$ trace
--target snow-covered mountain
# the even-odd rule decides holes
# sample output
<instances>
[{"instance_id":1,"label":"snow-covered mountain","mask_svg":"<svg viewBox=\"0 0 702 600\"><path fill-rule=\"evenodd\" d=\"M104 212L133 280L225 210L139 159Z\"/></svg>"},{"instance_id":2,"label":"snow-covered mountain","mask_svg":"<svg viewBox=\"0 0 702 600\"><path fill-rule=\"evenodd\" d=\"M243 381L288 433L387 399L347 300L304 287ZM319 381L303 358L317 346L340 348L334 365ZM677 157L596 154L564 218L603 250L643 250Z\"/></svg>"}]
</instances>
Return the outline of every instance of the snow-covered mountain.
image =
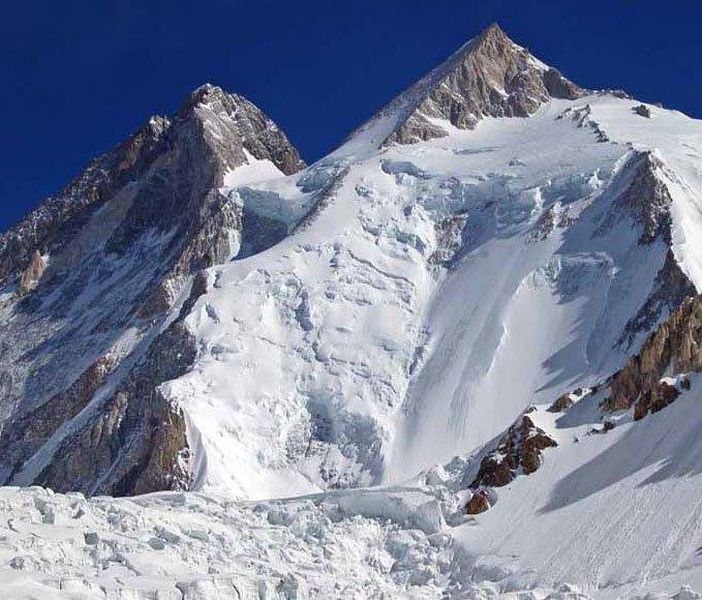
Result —
<instances>
[{"instance_id":1,"label":"snow-covered mountain","mask_svg":"<svg viewBox=\"0 0 702 600\"><path fill-rule=\"evenodd\" d=\"M4 483L41 483L63 491L124 494L183 486L189 477L180 462L186 449L185 425L181 411L165 402L157 388L161 383L185 373L197 344L177 314L199 290L192 274L237 255L244 243L254 251L276 242L285 233L259 220L243 224L244 208L228 199L222 188L235 177L242 181L291 174L304 166L298 154L275 124L247 100L207 84L192 93L174 118L153 117L134 136L94 162L58 196L48 200L0 238L2 346L0 350L1 432L0 480Z\"/></svg>"},{"instance_id":2,"label":"snow-covered mountain","mask_svg":"<svg viewBox=\"0 0 702 600\"><path fill-rule=\"evenodd\" d=\"M284 134L249 101L208 85L196 90L174 118L157 117L0 238L0 474L3 484L117 496L173 490L135 500L86 499L13 489L2 492L6 517L31 524L6 532L8 568L47 573L54 551L63 553L59 578L0 573L0 582L23 591L51 586L98 597L120 587L163 597L400 597L488 598L522 589L539 598L584 598L569 583L596 597L625 597L702 585L698 396L702 333L698 294L702 285L702 122L617 92L584 90L513 42L494 24L381 110L330 155L306 168ZM34 539L60 532L60 541L43 543L38 556L24 560Z\"/></svg>"}]
</instances>

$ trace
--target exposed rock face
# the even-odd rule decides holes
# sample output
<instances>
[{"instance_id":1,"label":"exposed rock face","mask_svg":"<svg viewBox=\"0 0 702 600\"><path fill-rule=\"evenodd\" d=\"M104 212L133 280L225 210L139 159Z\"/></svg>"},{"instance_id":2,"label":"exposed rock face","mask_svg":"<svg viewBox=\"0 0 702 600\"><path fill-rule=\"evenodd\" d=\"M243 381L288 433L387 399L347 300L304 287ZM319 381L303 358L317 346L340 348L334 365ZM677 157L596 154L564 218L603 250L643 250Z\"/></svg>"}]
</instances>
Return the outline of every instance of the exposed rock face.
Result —
<instances>
[{"instance_id":1,"label":"exposed rock face","mask_svg":"<svg viewBox=\"0 0 702 600\"><path fill-rule=\"evenodd\" d=\"M473 129L482 117L527 117L552 98L578 98L583 92L579 87L566 79L556 70L540 63L528 51L512 42L497 24L493 24L480 35L469 42L444 63L390 104L384 112L388 114L399 113L398 125L384 143L408 144L445 136L448 132L430 119L445 119L458 128Z\"/></svg>"},{"instance_id":2,"label":"exposed rock face","mask_svg":"<svg viewBox=\"0 0 702 600\"><path fill-rule=\"evenodd\" d=\"M601 428L595 427L591 428L588 433L590 435L594 435L605 434L615 428L615 424L611 421L606 420L603 424Z\"/></svg>"},{"instance_id":3,"label":"exposed rock face","mask_svg":"<svg viewBox=\"0 0 702 600\"><path fill-rule=\"evenodd\" d=\"M641 104L636 106L632 109L637 115L647 118L651 118L651 112L649 108L645 105Z\"/></svg>"},{"instance_id":4,"label":"exposed rock face","mask_svg":"<svg viewBox=\"0 0 702 600\"><path fill-rule=\"evenodd\" d=\"M683 272L674 257L672 251L668 248L664 265L659 271L656 276L651 294L638 312L628 322L618 343L629 349L639 332L646 332L651 330L663 315L670 313L682 304L686 299L694 297L696 293L695 287L689 279Z\"/></svg>"},{"instance_id":5,"label":"exposed rock face","mask_svg":"<svg viewBox=\"0 0 702 600\"><path fill-rule=\"evenodd\" d=\"M164 117L153 117L129 139L95 160L66 188L56 197L49 198L17 225L0 236L0 283L27 267L35 252L56 254L71 242L95 210L139 180L138 190L130 202L123 220L107 241L107 250L121 252L139 235L153 227L164 232L177 225L188 242L176 272L199 268L195 256L205 263L204 251L211 250L208 264L214 264L225 252L221 230L236 225L234 215L221 214L226 201L217 194L226 173L247 161L247 154L259 160L270 160L283 174L291 174L304 167L304 163L285 135L264 113L243 97L225 92L220 88L207 84L193 92L178 113L170 120ZM215 234L207 249L202 246Z\"/></svg>"},{"instance_id":6,"label":"exposed rock face","mask_svg":"<svg viewBox=\"0 0 702 600\"><path fill-rule=\"evenodd\" d=\"M671 231L670 208L672 200L666 185L658 174L663 168L662 163L650 152L645 152L640 155L637 162L632 184L621 198L620 203L628 209L643 229L639 242L643 244L650 244L659 237L670 244Z\"/></svg>"},{"instance_id":7,"label":"exposed rock face","mask_svg":"<svg viewBox=\"0 0 702 600\"><path fill-rule=\"evenodd\" d=\"M19 289L19 294L26 294L36 287L47 266L44 260L38 250L35 250L29 264L21 275Z\"/></svg>"},{"instance_id":8,"label":"exposed rock face","mask_svg":"<svg viewBox=\"0 0 702 600\"><path fill-rule=\"evenodd\" d=\"M163 138L170 125L168 118L152 117L138 132L109 152L92 161L85 170L59 194L46 200L19 223L8 231L0 236L0 284L28 266L35 252L54 254L57 248L64 246L87 221L92 212L130 181L137 179L149 167L159 150Z\"/></svg>"},{"instance_id":9,"label":"exposed rock face","mask_svg":"<svg viewBox=\"0 0 702 600\"><path fill-rule=\"evenodd\" d=\"M480 467L477 475L470 487L476 488L480 486L499 487L509 484L517 475L520 466L524 474L529 475L538 469L541 465L541 453L545 448L557 446L557 442L536 425L528 414L524 414L505 434L500 440L497 447L481 461Z\"/></svg>"},{"instance_id":10,"label":"exposed rock face","mask_svg":"<svg viewBox=\"0 0 702 600\"><path fill-rule=\"evenodd\" d=\"M643 393L637 402L634 407L634 419L639 420L645 416L650 412L655 413L673 402L680 394L676 387L664 381L661 381Z\"/></svg>"},{"instance_id":11,"label":"exposed rock face","mask_svg":"<svg viewBox=\"0 0 702 600\"><path fill-rule=\"evenodd\" d=\"M268 161L283 174L291 174L305 165L282 131L248 100L208 84L194 91L172 119L154 117L134 136L97 160L56 198L48 200L0 239L0 284L18 281L19 297L5 308L13 314L4 324L0 346L0 483L41 483L58 490L121 494L183 488L188 485L187 444L183 414L163 397L157 386L184 373L195 358L194 342L177 315L194 273L237 255L244 241L243 208L223 192L229 172L256 159ZM207 282L196 276L190 295L196 297L206 288ZM256 252L265 242L255 239L247 244L248 252ZM52 256L47 266L41 257L42 253Z\"/></svg>"},{"instance_id":12,"label":"exposed rock face","mask_svg":"<svg viewBox=\"0 0 702 600\"><path fill-rule=\"evenodd\" d=\"M485 490L480 489L476 491L466 505L465 512L470 515L479 514L488 510L491 507L488 494Z\"/></svg>"},{"instance_id":13,"label":"exposed rock face","mask_svg":"<svg viewBox=\"0 0 702 600\"><path fill-rule=\"evenodd\" d=\"M174 119L164 152L140 188L123 221L107 243L107 250L119 253L135 239L150 230L172 235L181 245L173 259L169 277L175 278L223 261L237 252L241 243L242 221L241 209L220 192L228 172L247 162L249 155L258 160L270 160L283 174L291 174L305 166L281 130L256 107L241 96L226 93L220 88L208 84L194 91ZM161 292L168 303L170 280L165 280Z\"/></svg>"},{"instance_id":14,"label":"exposed rock face","mask_svg":"<svg viewBox=\"0 0 702 600\"><path fill-rule=\"evenodd\" d=\"M661 407L674 399L673 394L660 381L664 374L675 375L702 371L702 297L699 296L685 302L648 338L638 355L630 358L622 370L611 377L608 383L610 387L610 396L603 404L603 408L608 411L627 410L640 398L644 399L638 411L638 415L645 414L650 407Z\"/></svg>"},{"instance_id":15,"label":"exposed rock face","mask_svg":"<svg viewBox=\"0 0 702 600\"><path fill-rule=\"evenodd\" d=\"M625 218L630 218L642 231L638 242L644 246L660 239L670 245L671 227L670 207L672 199L663 178L664 167L660 160L650 151L636 152L629 161L619 177L622 191L598 229L598 234L610 230L615 223Z\"/></svg>"},{"instance_id":16,"label":"exposed rock face","mask_svg":"<svg viewBox=\"0 0 702 600\"><path fill-rule=\"evenodd\" d=\"M108 354L98 360L88 369L67 389L55 395L38 407L24 414L16 414L3 428L0 443L3 455L3 470L0 474L3 481L9 481L26 461L49 440L57 428L57 424L68 422L87 406L90 400L119 362L119 355Z\"/></svg>"},{"instance_id":17,"label":"exposed rock face","mask_svg":"<svg viewBox=\"0 0 702 600\"><path fill-rule=\"evenodd\" d=\"M575 403L575 401L572 394L567 393L562 395L554 401L548 409L547 408L548 412L555 413L565 412L569 408Z\"/></svg>"},{"instance_id":18,"label":"exposed rock face","mask_svg":"<svg viewBox=\"0 0 702 600\"><path fill-rule=\"evenodd\" d=\"M110 353L94 363L69 389L56 395L35 409L14 417L0 435L3 481L25 484L33 482L61 491L77 490L89 495L97 493L120 495L145 493L166 489L186 489L189 483L188 459L189 455L183 412L167 400L159 389L160 384L184 374L193 363L196 353L195 339L182 322L188 310L208 285L200 272L194 279L191 294L179 316L148 348L145 358L137 362L119 354ZM50 454L45 460L37 460L41 452ZM118 369L126 373L120 379Z\"/></svg>"},{"instance_id":19,"label":"exposed rock face","mask_svg":"<svg viewBox=\"0 0 702 600\"><path fill-rule=\"evenodd\" d=\"M556 220L557 216L554 207L550 207L541 214L535 224L530 236L533 241L543 241L549 236L556 226Z\"/></svg>"},{"instance_id":20,"label":"exposed rock face","mask_svg":"<svg viewBox=\"0 0 702 600\"><path fill-rule=\"evenodd\" d=\"M187 467L188 449L184 416L179 408L170 404L158 388L160 384L183 374L192 363L196 352L194 339L181 321L176 321L154 343L143 366L136 367L122 386L99 409L97 418L88 420L79 428L65 437L49 463L33 481L38 484L63 492L75 489L87 494L132 495L168 489L187 489L190 480Z\"/></svg>"}]
</instances>

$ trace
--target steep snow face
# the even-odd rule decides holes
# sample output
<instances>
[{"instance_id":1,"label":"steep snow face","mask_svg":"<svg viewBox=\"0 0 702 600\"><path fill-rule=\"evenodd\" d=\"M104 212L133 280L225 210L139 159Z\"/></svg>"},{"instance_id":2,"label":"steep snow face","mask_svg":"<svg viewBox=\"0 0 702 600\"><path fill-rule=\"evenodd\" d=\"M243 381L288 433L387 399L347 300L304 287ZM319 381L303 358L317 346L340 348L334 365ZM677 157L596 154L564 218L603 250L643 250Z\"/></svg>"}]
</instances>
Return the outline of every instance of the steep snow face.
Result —
<instances>
[{"instance_id":1,"label":"steep snow face","mask_svg":"<svg viewBox=\"0 0 702 600\"><path fill-rule=\"evenodd\" d=\"M575 581L585 589L616 590L617 597L632 597L635 587L655 589L657 582L675 581L693 584L700 591L700 507L699 490L701 485L699 427L700 375L680 377L687 384L674 403L639 421L632 421L632 410L608 415L609 428L603 428L600 405L609 392L603 387L586 396L565 413L551 414L540 407L529 414L559 445L544 452L542 466L529 476L519 476L506 487L495 488L494 506L476 518L477 527L454 530L457 540L470 557L476 578L487 577L518 588L537 582L542 586L554 581ZM465 481L470 481L477 468L477 459L465 473ZM431 475L430 480L440 479L446 473L441 469ZM676 378L665 378L674 385Z\"/></svg>"},{"instance_id":2,"label":"steep snow face","mask_svg":"<svg viewBox=\"0 0 702 600\"><path fill-rule=\"evenodd\" d=\"M285 239L265 252L209 270L209 292L196 303L186 322L201 343L193 371L163 386L164 393L187 412L196 486L254 498L402 480L421 469L477 447L504 430L527 404L549 401L568 390L608 376L681 298L668 294L666 283L669 248L684 267L685 247L678 243L681 217L692 199L675 188L700 189L674 148L684 127L686 144L701 149L700 124L672 112L654 109L655 118L649 120L633 112L634 102L607 95L592 95L572 100L551 100L528 119L484 119L471 131L457 129L445 120L436 121L449 135L417 145L377 148L374 140L358 138L294 178L231 190L242 204L288 224L308 211ZM684 272L699 286L694 270ZM637 190L648 190L637 204Z\"/></svg>"}]
</instances>

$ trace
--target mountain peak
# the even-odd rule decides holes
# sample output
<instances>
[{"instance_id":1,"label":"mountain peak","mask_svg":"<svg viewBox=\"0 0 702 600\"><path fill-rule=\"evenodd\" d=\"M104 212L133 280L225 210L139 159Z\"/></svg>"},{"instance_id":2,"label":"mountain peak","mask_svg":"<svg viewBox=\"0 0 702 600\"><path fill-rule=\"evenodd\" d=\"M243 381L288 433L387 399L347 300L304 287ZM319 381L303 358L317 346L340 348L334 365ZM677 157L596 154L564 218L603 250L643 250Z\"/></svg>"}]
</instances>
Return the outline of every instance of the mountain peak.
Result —
<instances>
[{"instance_id":1,"label":"mountain peak","mask_svg":"<svg viewBox=\"0 0 702 600\"><path fill-rule=\"evenodd\" d=\"M488 60L494 59L497 53L505 53L518 52L524 49L511 39L497 23L492 23L477 35L471 38L461 46L447 59L435 69L429 73L428 77L438 72L444 71L449 71L470 56L479 56Z\"/></svg>"},{"instance_id":2,"label":"mountain peak","mask_svg":"<svg viewBox=\"0 0 702 600\"><path fill-rule=\"evenodd\" d=\"M205 104L214 100L221 100L231 95L220 87L208 82L194 89L187 97L180 112L183 113L203 104Z\"/></svg>"},{"instance_id":3,"label":"mountain peak","mask_svg":"<svg viewBox=\"0 0 702 600\"><path fill-rule=\"evenodd\" d=\"M552 98L575 99L584 93L582 89L562 76L560 72L537 59L529 51L515 43L496 23L492 23L477 36L467 42L445 61L395 99L361 130L382 122L391 128L381 133L382 145L414 143L448 135L447 129L440 124L442 120L460 129L473 129L483 117L527 117Z\"/></svg>"},{"instance_id":4,"label":"mountain peak","mask_svg":"<svg viewBox=\"0 0 702 600\"><path fill-rule=\"evenodd\" d=\"M243 149L258 159L269 159L285 175L296 172L306 165L280 128L262 111L253 103L243 96L229 92L216 85L206 83L191 91L177 115L179 121L195 120L201 124L200 128L208 143L218 155L228 157L222 163L233 169L247 161Z\"/></svg>"},{"instance_id":5,"label":"mountain peak","mask_svg":"<svg viewBox=\"0 0 702 600\"><path fill-rule=\"evenodd\" d=\"M474 39L480 43L490 42L491 41L510 42L514 43L511 40L497 22L494 22L489 25Z\"/></svg>"}]
</instances>

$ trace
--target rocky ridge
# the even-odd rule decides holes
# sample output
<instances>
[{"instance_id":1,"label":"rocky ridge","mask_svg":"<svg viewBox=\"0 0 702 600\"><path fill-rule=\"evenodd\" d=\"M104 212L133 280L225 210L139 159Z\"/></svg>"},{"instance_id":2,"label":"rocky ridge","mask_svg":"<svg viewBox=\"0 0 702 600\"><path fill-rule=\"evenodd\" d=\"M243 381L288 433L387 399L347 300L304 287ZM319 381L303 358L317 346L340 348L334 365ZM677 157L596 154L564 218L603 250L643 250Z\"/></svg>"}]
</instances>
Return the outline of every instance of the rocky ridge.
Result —
<instances>
[{"instance_id":1,"label":"rocky ridge","mask_svg":"<svg viewBox=\"0 0 702 600\"><path fill-rule=\"evenodd\" d=\"M461 48L448 60L391 102L377 118L395 114L396 124L392 132L383 140L382 146L394 143L409 144L445 136L449 134L437 120L446 120L456 128L472 130L483 117L527 117L552 98L576 99L585 93L582 89L562 76L556 69L547 66L536 59L525 49L514 43L496 23Z\"/></svg>"},{"instance_id":2,"label":"rocky ridge","mask_svg":"<svg viewBox=\"0 0 702 600\"><path fill-rule=\"evenodd\" d=\"M607 383L609 387L609 395L603 403L604 410L611 411L627 410L636 404L636 416L640 418L650 410L658 410L675 399L678 393L672 392L670 384L660 380L665 376L674 376L702 372L702 297L698 296L684 302L645 342L640 352L628 359L622 370L613 375Z\"/></svg>"},{"instance_id":3,"label":"rocky ridge","mask_svg":"<svg viewBox=\"0 0 702 600\"><path fill-rule=\"evenodd\" d=\"M184 468L187 445L183 412L160 396L157 388L163 382L183 374L190 365L197 347L178 316L182 304L189 306L206 287L191 277L202 269L236 256L243 240L242 207L223 192L229 173L252 161L266 161L282 175L297 171L305 165L280 129L247 99L207 84L194 91L173 118L152 117L135 135L95 161L57 197L48 199L19 224L0 237L0 274L7 290L17 290L2 306L5 339L19 339L17 345L0 347L0 376L2 380L0 443L3 455L0 470L1 481L41 482L56 489L119 494L188 487L188 473Z\"/></svg>"},{"instance_id":4,"label":"rocky ridge","mask_svg":"<svg viewBox=\"0 0 702 600\"><path fill-rule=\"evenodd\" d=\"M109 152L93 160L79 176L57 195L49 198L8 231L0 235L0 285L28 266L35 252L52 255L70 241L86 223L92 213L130 181L135 180L146 171L155 158L166 132L170 126L170 122L166 117L154 116L134 134Z\"/></svg>"}]
</instances>

